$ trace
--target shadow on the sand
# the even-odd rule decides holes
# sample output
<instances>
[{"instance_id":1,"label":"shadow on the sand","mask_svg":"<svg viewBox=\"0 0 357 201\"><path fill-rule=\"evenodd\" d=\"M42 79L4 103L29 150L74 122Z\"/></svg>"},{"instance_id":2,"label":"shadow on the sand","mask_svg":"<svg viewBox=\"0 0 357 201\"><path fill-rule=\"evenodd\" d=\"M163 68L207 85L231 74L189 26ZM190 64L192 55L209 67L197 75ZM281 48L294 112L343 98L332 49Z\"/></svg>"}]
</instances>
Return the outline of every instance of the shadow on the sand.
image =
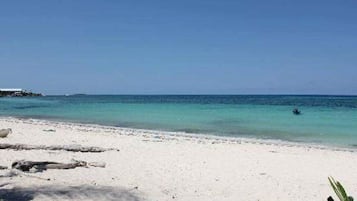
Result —
<instances>
[{"instance_id":1,"label":"shadow on the sand","mask_svg":"<svg viewBox=\"0 0 357 201\"><path fill-rule=\"evenodd\" d=\"M35 199L35 198L43 200L90 200L117 201L139 201L141 200L133 191L110 187L104 187L106 186L98 187L89 186L84 185L84 186L65 187L51 186L43 186L28 188L20 188L4 189L0 189L0 200L7 201L29 201Z\"/></svg>"}]
</instances>

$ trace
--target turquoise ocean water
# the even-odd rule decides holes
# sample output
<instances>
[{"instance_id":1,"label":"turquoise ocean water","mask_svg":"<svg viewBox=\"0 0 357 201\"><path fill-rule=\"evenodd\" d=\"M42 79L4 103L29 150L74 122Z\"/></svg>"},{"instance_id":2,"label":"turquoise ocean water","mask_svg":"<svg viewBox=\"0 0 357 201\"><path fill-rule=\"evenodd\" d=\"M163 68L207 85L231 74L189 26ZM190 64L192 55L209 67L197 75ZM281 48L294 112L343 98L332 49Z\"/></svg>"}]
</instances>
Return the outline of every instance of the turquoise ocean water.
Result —
<instances>
[{"instance_id":1,"label":"turquoise ocean water","mask_svg":"<svg viewBox=\"0 0 357 201\"><path fill-rule=\"evenodd\" d=\"M210 134L219 136L248 137L266 139L275 139L298 142L305 142L343 146L357 146L357 97L353 96L290 96L236 95L228 96L204 95L190 96L176 95L164 96L160 95L154 96L128 96L122 95L114 96L101 96L52 96L28 98L0 98L0 116L9 116L43 118L85 123L93 123L114 126L194 133ZM302 115L297 116L292 114L292 110L297 107L302 111Z\"/></svg>"}]
</instances>

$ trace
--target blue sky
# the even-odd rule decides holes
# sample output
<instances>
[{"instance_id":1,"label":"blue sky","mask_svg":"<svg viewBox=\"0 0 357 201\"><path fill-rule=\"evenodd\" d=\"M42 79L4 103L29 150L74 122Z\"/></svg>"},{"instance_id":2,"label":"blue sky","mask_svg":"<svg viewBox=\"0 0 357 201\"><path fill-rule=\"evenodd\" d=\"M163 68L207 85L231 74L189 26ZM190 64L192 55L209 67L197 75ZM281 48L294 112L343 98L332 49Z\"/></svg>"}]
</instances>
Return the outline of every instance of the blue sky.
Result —
<instances>
[{"instance_id":1,"label":"blue sky","mask_svg":"<svg viewBox=\"0 0 357 201\"><path fill-rule=\"evenodd\" d=\"M14 1L0 1L0 66L1 72L0 87L19 87L49 94L83 93L98 94L357 94L357 0L336 1L324 0L305 1L225 0L218 1L204 0L156 1L83 0L41 1Z\"/></svg>"}]
</instances>

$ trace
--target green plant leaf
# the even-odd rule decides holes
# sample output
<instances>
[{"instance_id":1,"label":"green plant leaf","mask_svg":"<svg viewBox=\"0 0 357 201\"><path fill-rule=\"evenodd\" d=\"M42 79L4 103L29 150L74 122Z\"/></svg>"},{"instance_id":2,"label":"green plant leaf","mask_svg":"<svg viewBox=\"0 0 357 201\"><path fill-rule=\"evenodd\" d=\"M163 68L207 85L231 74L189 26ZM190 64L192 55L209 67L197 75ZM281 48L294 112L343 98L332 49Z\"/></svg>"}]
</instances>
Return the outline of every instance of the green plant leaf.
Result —
<instances>
[{"instance_id":1,"label":"green plant leaf","mask_svg":"<svg viewBox=\"0 0 357 201\"><path fill-rule=\"evenodd\" d=\"M337 180L336 185L342 197L343 199L344 197L344 200L348 201L348 197L343 187L340 183L340 181L339 183Z\"/></svg>"},{"instance_id":2,"label":"green plant leaf","mask_svg":"<svg viewBox=\"0 0 357 201\"><path fill-rule=\"evenodd\" d=\"M331 177L328 178L328 179L335 193L340 200L341 201L347 201L345 200L344 200L336 185L336 181Z\"/></svg>"},{"instance_id":3,"label":"green plant leaf","mask_svg":"<svg viewBox=\"0 0 357 201\"><path fill-rule=\"evenodd\" d=\"M330 183L331 186L335 192L337 196L340 200L341 201L353 201L353 197L347 195L347 194L344 188L340 182L336 181L335 181L333 177L328 177L328 179Z\"/></svg>"}]
</instances>

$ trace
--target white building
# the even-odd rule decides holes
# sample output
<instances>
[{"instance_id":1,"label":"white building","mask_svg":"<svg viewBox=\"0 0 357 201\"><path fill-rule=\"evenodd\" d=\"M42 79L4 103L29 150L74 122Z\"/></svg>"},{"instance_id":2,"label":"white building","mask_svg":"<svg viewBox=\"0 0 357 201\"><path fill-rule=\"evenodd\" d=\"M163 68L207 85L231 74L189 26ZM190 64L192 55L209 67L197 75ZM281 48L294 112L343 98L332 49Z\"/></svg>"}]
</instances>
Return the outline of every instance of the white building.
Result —
<instances>
[{"instance_id":1,"label":"white building","mask_svg":"<svg viewBox=\"0 0 357 201\"><path fill-rule=\"evenodd\" d=\"M19 88L0 88L0 92L24 92L24 90Z\"/></svg>"}]
</instances>

